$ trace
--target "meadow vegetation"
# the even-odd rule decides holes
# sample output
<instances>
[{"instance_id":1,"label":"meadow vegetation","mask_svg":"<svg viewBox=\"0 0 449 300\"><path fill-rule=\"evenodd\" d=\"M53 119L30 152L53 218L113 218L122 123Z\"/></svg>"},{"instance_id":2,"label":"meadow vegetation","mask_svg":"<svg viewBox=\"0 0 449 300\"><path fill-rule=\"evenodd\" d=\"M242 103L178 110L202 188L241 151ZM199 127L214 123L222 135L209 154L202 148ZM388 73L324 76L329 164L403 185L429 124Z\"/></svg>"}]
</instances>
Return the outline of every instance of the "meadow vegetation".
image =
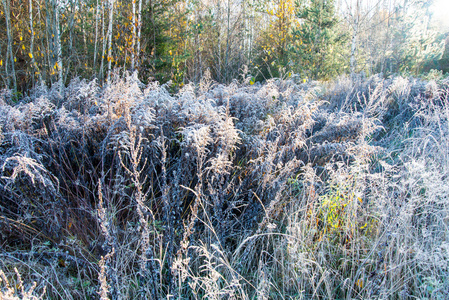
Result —
<instances>
[{"instance_id":1,"label":"meadow vegetation","mask_svg":"<svg viewBox=\"0 0 449 300\"><path fill-rule=\"evenodd\" d=\"M413 299L447 299L449 291L449 125L448 78L426 78L342 76L330 82L307 82L295 77L250 84L250 77L224 85L215 82L206 74L199 84L188 84L176 93L171 92L170 83L141 83L135 74L113 75L110 84L101 86L94 80L74 79L63 89L37 86L18 102L10 90L2 90L0 98L0 299Z\"/></svg>"}]
</instances>

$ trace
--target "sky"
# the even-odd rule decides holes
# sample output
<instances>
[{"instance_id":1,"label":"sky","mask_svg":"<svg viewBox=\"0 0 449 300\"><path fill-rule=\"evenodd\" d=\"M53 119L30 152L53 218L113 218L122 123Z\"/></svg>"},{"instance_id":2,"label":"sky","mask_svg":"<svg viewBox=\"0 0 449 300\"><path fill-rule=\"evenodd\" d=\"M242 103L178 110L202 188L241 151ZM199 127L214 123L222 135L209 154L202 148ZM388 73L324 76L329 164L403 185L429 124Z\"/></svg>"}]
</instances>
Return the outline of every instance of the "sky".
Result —
<instances>
[{"instance_id":1,"label":"sky","mask_svg":"<svg viewBox=\"0 0 449 300\"><path fill-rule=\"evenodd\" d=\"M436 22L440 25L447 31L449 31L449 0L434 0L434 3L432 8L431 9L433 13L433 17Z\"/></svg>"}]
</instances>

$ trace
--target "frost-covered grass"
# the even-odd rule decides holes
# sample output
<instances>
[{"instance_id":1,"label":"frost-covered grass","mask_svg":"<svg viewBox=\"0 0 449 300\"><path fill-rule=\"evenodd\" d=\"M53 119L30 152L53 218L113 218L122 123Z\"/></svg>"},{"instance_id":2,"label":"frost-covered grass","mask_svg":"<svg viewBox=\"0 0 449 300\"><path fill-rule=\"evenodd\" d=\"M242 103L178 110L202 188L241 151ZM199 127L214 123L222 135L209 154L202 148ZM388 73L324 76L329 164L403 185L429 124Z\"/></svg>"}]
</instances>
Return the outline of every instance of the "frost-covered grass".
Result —
<instances>
[{"instance_id":1,"label":"frost-covered grass","mask_svg":"<svg viewBox=\"0 0 449 300\"><path fill-rule=\"evenodd\" d=\"M292 80L271 80L263 84L233 83L227 86L216 84L206 77L199 85L187 85L175 95L168 93L169 86L152 83L145 86L133 75L115 77L109 86L99 87L96 82L76 79L60 95L57 89L36 88L18 103L12 103L10 91L2 91L0 101L0 296L6 299L312 299L407 299L412 298L445 299L449 298L449 124L449 80L427 81L410 78L383 79L378 76L361 79L339 78L332 82L296 83Z\"/></svg>"}]
</instances>

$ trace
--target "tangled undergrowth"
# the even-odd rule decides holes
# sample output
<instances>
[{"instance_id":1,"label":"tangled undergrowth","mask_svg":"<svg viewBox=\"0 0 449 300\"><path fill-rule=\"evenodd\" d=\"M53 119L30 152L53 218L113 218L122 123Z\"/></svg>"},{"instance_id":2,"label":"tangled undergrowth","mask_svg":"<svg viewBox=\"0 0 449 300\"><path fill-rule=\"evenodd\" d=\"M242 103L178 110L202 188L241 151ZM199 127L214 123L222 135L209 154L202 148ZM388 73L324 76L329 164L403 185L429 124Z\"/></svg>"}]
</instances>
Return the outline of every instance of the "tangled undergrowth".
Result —
<instances>
[{"instance_id":1,"label":"tangled undergrowth","mask_svg":"<svg viewBox=\"0 0 449 300\"><path fill-rule=\"evenodd\" d=\"M449 125L448 80L428 81L411 78L340 78L328 83L314 82L298 84L293 80L271 80L265 83L235 82L227 86L216 84L206 76L200 84L186 86L174 95L168 92L170 86L154 82L144 86L135 75L116 76L108 86L100 87L96 82L76 79L60 93L58 89L36 88L18 103L13 103L10 91L2 91L0 102L0 298L9 299L371 299L449 299Z\"/></svg>"}]
</instances>

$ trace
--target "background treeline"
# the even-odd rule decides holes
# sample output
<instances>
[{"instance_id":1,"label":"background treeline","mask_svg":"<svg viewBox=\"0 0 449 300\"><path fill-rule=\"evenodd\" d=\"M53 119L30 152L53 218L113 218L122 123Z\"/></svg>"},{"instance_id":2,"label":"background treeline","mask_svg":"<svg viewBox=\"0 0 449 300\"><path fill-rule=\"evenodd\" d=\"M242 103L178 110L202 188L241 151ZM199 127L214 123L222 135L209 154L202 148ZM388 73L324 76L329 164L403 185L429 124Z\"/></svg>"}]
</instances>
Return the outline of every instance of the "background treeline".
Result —
<instances>
[{"instance_id":1,"label":"background treeline","mask_svg":"<svg viewBox=\"0 0 449 300\"><path fill-rule=\"evenodd\" d=\"M109 79L112 69L138 70L140 78L145 82L150 78L163 82L172 80L178 87L191 81L199 82L208 68L214 81L227 84L242 74L256 80L299 74L302 78L327 79L339 74L364 72L368 75L381 72L386 75L396 73L417 75L435 68L446 72L448 55L445 49L445 36L432 26L431 1L413 0L227 0L126 0L2 0L0 11L0 65L1 85L22 92L39 83L67 85L73 77L98 78L102 82Z\"/></svg>"}]
</instances>

